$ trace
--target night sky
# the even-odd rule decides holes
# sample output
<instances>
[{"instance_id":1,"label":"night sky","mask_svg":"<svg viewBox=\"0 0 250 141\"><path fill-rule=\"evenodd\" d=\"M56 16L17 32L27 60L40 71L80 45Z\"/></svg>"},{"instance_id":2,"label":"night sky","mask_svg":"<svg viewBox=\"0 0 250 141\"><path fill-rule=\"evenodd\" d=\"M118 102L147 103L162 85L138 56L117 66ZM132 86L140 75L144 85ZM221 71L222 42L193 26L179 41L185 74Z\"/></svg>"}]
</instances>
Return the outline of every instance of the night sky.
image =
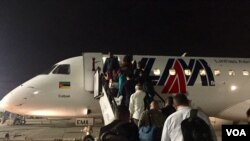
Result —
<instances>
[{"instance_id":1,"label":"night sky","mask_svg":"<svg viewBox=\"0 0 250 141\"><path fill-rule=\"evenodd\" d=\"M121 2L120 0L0 0L0 98L14 88L34 76L42 72L57 62L70 57L80 55L84 51L106 52L111 51L118 53L151 54L168 55L180 55L187 51L189 56L234 57L250 57L250 1L237 0L126 0Z\"/></svg>"}]
</instances>

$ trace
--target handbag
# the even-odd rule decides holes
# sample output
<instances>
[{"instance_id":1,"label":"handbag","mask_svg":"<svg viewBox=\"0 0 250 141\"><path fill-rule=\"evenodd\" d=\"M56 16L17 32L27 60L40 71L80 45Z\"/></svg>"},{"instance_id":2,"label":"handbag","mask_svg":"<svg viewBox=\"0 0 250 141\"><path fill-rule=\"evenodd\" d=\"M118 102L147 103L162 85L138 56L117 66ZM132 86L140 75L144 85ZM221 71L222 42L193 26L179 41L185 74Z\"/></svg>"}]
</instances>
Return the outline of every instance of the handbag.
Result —
<instances>
[{"instance_id":1,"label":"handbag","mask_svg":"<svg viewBox=\"0 0 250 141\"><path fill-rule=\"evenodd\" d=\"M148 111L148 115L147 113L149 120L149 125L143 126L139 128L139 137L140 141L154 141L156 137L158 128L152 125L150 113Z\"/></svg>"}]
</instances>

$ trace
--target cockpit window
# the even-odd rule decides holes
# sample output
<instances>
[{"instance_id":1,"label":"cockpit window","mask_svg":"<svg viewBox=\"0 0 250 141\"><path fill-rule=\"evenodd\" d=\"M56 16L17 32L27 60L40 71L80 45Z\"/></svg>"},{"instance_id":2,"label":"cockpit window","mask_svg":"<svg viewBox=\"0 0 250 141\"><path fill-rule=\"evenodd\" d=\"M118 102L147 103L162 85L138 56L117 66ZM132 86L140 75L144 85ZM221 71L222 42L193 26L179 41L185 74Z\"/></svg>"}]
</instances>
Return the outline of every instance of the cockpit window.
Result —
<instances>
[{"instance_id":1,"label":"cockpit window","mask_svg":"<svg viewBox=\"0 0 250 141\"><path fill-rule=\"evenodd\" d=\"M68 64L65 64L61 65L57 65L59 66L55 69L54 70L52 73L55 74L70 74L70 65Z\"/></svg>"},{"instance_id":2,"label":"cockpit window","mask_svg":"<svg viewBox=\"0 0 250 141\"><path fill-rule=\"evenodd\" d=\"M54 71L54 68L58 65L53 65L52 67L42 73L43 74L49 74L53 69Z\"/></svg>"}]
</instances>

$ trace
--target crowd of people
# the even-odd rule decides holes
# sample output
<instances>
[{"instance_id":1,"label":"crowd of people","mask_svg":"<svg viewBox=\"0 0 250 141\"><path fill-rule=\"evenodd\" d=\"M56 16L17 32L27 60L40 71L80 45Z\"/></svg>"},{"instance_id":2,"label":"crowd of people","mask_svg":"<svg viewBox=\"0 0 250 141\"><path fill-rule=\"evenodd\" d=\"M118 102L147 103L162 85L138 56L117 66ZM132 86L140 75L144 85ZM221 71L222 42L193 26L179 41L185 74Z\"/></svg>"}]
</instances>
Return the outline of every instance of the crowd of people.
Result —
<instances>
[{"instance_id":1,"label":"crowd of people","mask_svg":"<svg viewBox=\"0 0 250 141\"><path fill-rule=\"evenodd\" d=\"M101 128L100 135L100 141L112 141L112 138L107 138L110 131L114 132L114 130L118 128L118 126L125 138L124 140L135 141L140 141L139 135L139 131L141 127L149 125L156 127L158 129L154 141L184 141L182 136L181 125L181 121L182 121L189 116L189 112L191 109L189 101L185 94L178 94L174 97L170 96L168 98L165 107L159 109L159 103L154 98L156 92L151 81L148 76L145 75L143 70L144 66L141 62L135 63L137 62L132 63L133 59L133 55L125 55L121 63L119 63L118 58L111 53L109 53L109 57L105 61L103 69L104 78L105 83L111 87L108 88L112 89L111 94L114 98L121 100L118 105L116 119L108 125ZM212 127L208 118L205 114L200 111L199 112L198 116L204 120L211 128L212 133L213 131ZM116 82L118 86L114 87L109 83L113 83ZM214 135L214 140L216 140Z\"/></svg>"}]
</instances>

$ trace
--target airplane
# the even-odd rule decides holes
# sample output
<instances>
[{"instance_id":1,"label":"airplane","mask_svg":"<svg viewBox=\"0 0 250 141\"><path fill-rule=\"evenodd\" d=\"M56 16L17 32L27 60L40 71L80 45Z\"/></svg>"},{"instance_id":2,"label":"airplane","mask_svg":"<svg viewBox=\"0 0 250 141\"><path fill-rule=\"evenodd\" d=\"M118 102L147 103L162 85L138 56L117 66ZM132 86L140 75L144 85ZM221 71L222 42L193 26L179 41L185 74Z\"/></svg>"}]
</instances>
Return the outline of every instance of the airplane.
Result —
<instances>
[{"instance_id":1,"label":"airplane","mask_svg":"<svg viewBox=\"0 0 250 141\"><path fill-rule=\"evenodd\" d=\"M244 58L199 57L191 57L140 55L133 55L133 59L137 62L141 62L144 67L144 71L152 80L155 89L159 94L163 98L179 93L186 94L191 101L192 106L201 109L209 116L236 121L247 121L246 112L250 107L250 95L249 93L250 79L249 73L250 69L250 59ZM57 63L46 72L39 75L25 82L7 94L1 101L1 107L7 111L23 115L46 117L72 118L83 117L89 117L102 116L104 105L99 106L99 101L94 98L94 75L97 65L101 70L105 59L109 55L98 52L87 52L79 56L70 58ZM120 61L125 55L116 55Z\"/></svg>"}]
</instances>

